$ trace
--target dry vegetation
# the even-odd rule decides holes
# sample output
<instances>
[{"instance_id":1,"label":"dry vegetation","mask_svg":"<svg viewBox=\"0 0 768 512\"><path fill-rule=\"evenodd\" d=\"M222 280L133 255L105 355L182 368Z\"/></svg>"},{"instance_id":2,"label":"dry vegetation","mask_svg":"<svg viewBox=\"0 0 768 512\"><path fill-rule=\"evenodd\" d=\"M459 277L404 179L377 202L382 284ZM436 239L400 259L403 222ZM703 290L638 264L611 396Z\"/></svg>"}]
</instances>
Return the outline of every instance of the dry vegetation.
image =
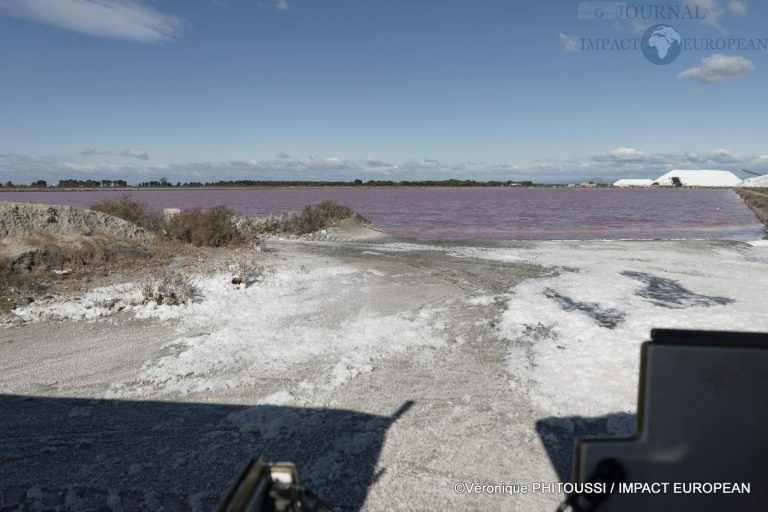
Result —
<instances>
[{"instance_id":1,"label":"dry vegetation","mask_svg":"<svg viewBox=\"0 0 768 512\"><path fill-rule=\"evenodd\" d=\"M162 275L157 279L144 285L142 289L143 302L148 303L152 301L160 305L176 305L185 304L198 301L201 295L199 289L194 285L189 276L186 276L178 272L169 272Z\"/></svg>"},{"instance_id":2,"label":"dry vegetation","mask_svg":"<svg viewBox=\"0 0 768 512\"><path fill-rule=\"evenodd\" d=\"M347 207L330 200L307 206L300 212L262 219L245 219L223 205L208 209L189 209L167 218L144 203L124 196L116 201L102 201L92 206L93 210L117 217L149 230L156 235L153 241L147 243L104 235L94 235L84 232L80 235L58 236L45 232L35 232L17 241L19 246L13 255L0 258L0 312L8 312L19 304L27 303L50 293L51 289L77 288L94 276L163 267L174 257L195 253L194 247L246 247L265 234L301 235L349 222L360 223L366 221ZM197 300L198 294L188 278L176 273L166 273L144 286L144 301L173 305ZM240 262L233 283L248 286L258 279L259 272Z\"/></svg>"},{"instance_id":3,"label":"dry vegetation","mask_svg":"<svg viewBox=\"0 0 768 512\"><path fill-rule=\"evenodd\" d=\"M30 235L21 241L24 249L11 256L0 257L0 312L8 312L17 305L31 302L54 291L58 292L79 290L85 284L96 278L106 278L116 272L125 274L138 273L149 267L154 268L165 266L173 257L190 253L186 244L159 239L147 244L119 238L103 236L56 237L44 231Z\"/></svg>"},{"instance_id":4,"label":"dry vegetation","mask_svg":"<svg viewBox=\"0 0 768 512\"><path fill-rule=\"evenodd\" d=\"M120 199L113 201L101 201L91 206L91 210L102 212L122 219L155 232L161 231L163 224L163 217L161 212L153 210L145 203L131 199L130 196L124 195Z\"/></svg>"},{"instance_id":5,"label":"dry vegetation","mask_svg":"<svg viewBox=\"0 0 768 512\"><path fill-rule=\"evenodd\" d=\"M28 297L44 294L54 284L40 280L39 278L28 273L22 273L15 270L12 266L11 261L7 259L0 261L0 312L4 313L8 312L24 301Z\"/></svg>"},{"instance_id":6,"label":"dry vegetation","mask_svg":"<svg viewBox=\"0 0 768 512\"><path fill-rule=\"evenodd\" d=\"M197 246L220 247L242 246L252 241L261 234L276 234L299 235L311 233L347 222L364 223L365 219L346 206L331 200L305 206L299 213L286 213L281 216L255 220L245 219L229 208L222 206L205 209L189 209L164 220L162 213L151 209L145 204L125 196L116 201L105 201L95 204L92 209L118 217L151 230L161 236Z\"/></svg>"},{"instance_id":7,"label":"dry vegetation","mask_svg":"<svg viewBox=\"0 0 768 512\"><path fill-rule=\"evenodd\" d=\"M82 236L74 238L58 237L46 232L32 233L22 241L27 245L34 248L15 261L18 270L31 271L35 269L48 270L68 268L75 270L91 267L104 266L149 259L150 254L146 246L138 242L103 235L95 236Z\"/></svg>"},{"instance_id":8,"label":"dry vegetation","mask_svg":"<svg viewBox=\"0 0 768 512\"><path fill-rule=\"evenodd\" d=\"M102 201L93 205L90 209L111 215L148 229L161 237L179 241L197 246L218 247L227 247L244 245L251 240L248 232L236 224L237 214L232 210L223 206L218 206L208 209L195 208L183 211L166 219L160 211L153 210L145 203L134 200L127 196L123 196L119 200L111 201Z\"/></svg>"},{"instance_id":9,"label":"dry vegetation","mask_svg":"<svg viewBox=\"0 0 768 512\"><path fill-rule=\"evenodd\" d=\"M295 225L294 229L297 234L305 234L315 232L319 230L335 226L342 221L353 220L364 222L364 218L355 213L348 207L331 200L327 200L314 205L307 205L303 209L295 218Z\"/></svg>"},{"instance_id":10,"label":"dry vegetation","mask_svg":"<svg viewBox=\"0 0 768 512\"><path fill-rule=\"evenodd\" d=\"M237 217L234 211L222 206L218 206L206 210L200 209L185 210L169 219L165 227L165 234L172 239L197 246L220 247L228 247L244 245L253 239L248 232L236 224Z\"/></svg>"},{"instance_id":11,"label":"dry vegetation","mask_svg":"<svg viewBox=\"0 0 768 512\"><path fill-rule=\"evenodd\" d=\"M754 188L746 189L742 188L736 190L739 195L762 222L768 225L768 189L764 188Z\"/></svg>"}]
</instances>

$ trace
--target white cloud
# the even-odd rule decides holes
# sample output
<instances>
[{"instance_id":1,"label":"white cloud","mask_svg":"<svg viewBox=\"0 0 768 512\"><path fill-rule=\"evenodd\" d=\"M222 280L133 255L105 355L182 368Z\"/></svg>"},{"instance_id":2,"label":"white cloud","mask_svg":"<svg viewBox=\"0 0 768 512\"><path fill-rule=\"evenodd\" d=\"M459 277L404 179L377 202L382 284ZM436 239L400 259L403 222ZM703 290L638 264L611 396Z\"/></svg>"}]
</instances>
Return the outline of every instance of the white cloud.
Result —
<instances>
[{"instance_id":1,"label":"white cloud","mask_svg":"<svg viewBox=\"0 0 768 512\"><path fill-rule=\"evenodd\" d=\"M89 148L81 152L82 155L91 156L113 156L130 157L145 161L149 159L149 155L145 150L139 149L132 149L118 150L120 151Z\"/></svg>"},{"instance_id":2,"label":"white cloud","mask_svg":"<svg viewBox=\"0 0 768 512\"><path fill-rule=\"evenodd\" d=\"M725 8L721 5L720 0L683 0L683 5L689 7L694 14L697 9L700 16L703 16L702 23L710 25L719 29L723 30L720 24L720 20L722 19L726 12Z\"/></svg>"},{"instance_id":3,"label":"white cloud","mask_svg":"<svg viewBox=\"0 0 768 512\"><path fill-rule=\"evenodd\" d=\"M176 39L180 34L185 24L182 20L166 14L132 0L0 0L0 13L31 20L88 35L148 43L164 42Z\"/></svg>"},{"instance_id":4,"label":"white cloud","mask_svg":"<svg viewBox=\"0 0 768 512\"><path fill-rule=\"evenodd\" d=\"M745 168L768 172L768 154L741 156L725 147L703 152L685 152L657 153L630 147L620 147L608 152L568 159L525 162L493 163L464 161L443 162L429 157L395 162L386 161L373 158L349 159L336 156L315 156L300 158L290 156L259 159L207 162L202 161L182 163L150 164L143 160L100 161L89 156L65 157L0 154L0 182L43 179L53 184L62 179L124 179L131 183L167 176L172 182L234 180L283 180L350 181L354 179L408 181L443 179L510 180L565 183L597 179L610 182L623 177L654 178L672 169L713 169L736 170Z\"/></svg>"},{"instance_id":5,"label":"white cloud","mask_svg":"<svg viewBox=\"0 0 768 512\"><path fill-rule=\"evenodd\" d=\"M671 169L723 169L732 170L755 164L755 157L743 157L728 149L722 148L702 153L689 152L671 153L658 153L646 152L631 148L619 148L606 154L594 155L582 161L584 167L595 170L603 168L613 176L653 178ZM760 163L768 164L768 161Z\"/></svg>"},{"instance_id":6,"label":"white cloud","mask_svg":"<svg viewBox=\"0 0 768 512\"><path fill-rule=\"evenodd\" d=\"M633 160L644 159L646 156L646 154L639 150L632 148L620 147L610 153L610 155L615 157L619 159L628 160Z\"/></svg>"},{"instance_id":7,"label":"white cloud","mask_svg":"<svg viewBox=\"0 0 768 512\"><path fill-rule=\"evenodd\" d=\"M652 165L658 165L664 160L658 155L652 153L648 153L634 148L624 147L620 147L606 154L593 155L586 163L587 166L594 166L603 167L605 166L617 168L625 166Z\"/></svg>"},{"instance_id":8,"label":"white cloud","mask_svg":"<svg viewBox=\"0 0 768 512\"><path fill-rule=\"evenodd\" d=\"M630 19L626 18L619 19L614 22L614 30L621 32L625 31L627 24L629 29L633 32L638 34L642 34L646 32L649 28L649 20L642 19L639 15L638 17Z\"/></svg>"},{"instance_id":9,"label":"white cloud","mask_svg":"<svg viewBox=\"0 0 768 512\"><path fill-rule=\"evenodd\" d=\"M407 163L409 167L413 167L421 169L436 169L442 167L442 164L437 159L424 157L418 160L412 160Z\"/></svg>"},{"instance_id":10,"label":"white cloud","mask_svg":"<svg viewBox=\"0 0 768 512\"><path fill-rule=\"evenodd\" d=\"M146 151L139 149L128 149L121 152L121 156L128 156L136 158L145 161L149 159L148 153Z\"/></svg>"},{"instance_id":11,"label":"white cloud","mask_svg":"<svg viewBox=\"0 0 768 512\"><path fill-rule=\"evenodd\" d=\"M747 14L747 4L745 0L683 0L682 4L689 7L693 13L696 9L703 18L700 22L716 28L725 33L724 27L720 23L728 13L743 16Z\"/></svg>"},{"instance_id":12,"label":"white cloud","mask_svg":"<svg viewBox=\"0 0 768 512\"><path fill-rule=\"evenodd\" d=\"M565 34L561 32L559 36L560 45L563 51L567 53L575 53L579 51L579 47L578 40Z\"/></svg>"},{"instance_id":13,"label":"white cloud","mask_svg":"<svg viewBox=\"0 0 768 512\"><path fill-rule=\"evenodd\" d=\"M705 83L717 83L729 79L738 79L743 77L754 70L754 65L750 60L739 56L729 56L721 54L715 54L702 59L700 66L686 70L678 74L678 78L693 78Z\"/></svg>"},{"instance_id":14,"label":"white cloud","mask_svg":"<svg viewBox=\"0 0 768 512\"><path fill-rule=\"evenodd\" d=\"M716 149L709 154L710 158L714 161L726 163L733 162L739 162L739 157L735 153L729 150L725 149Z\"/></svg>"},{"instance_id":15,"label":"white cloud","mask_svg":"<svg viewBox=\"0 0 768 512\"><path fill-rule=\"evenodd\" d=\"M741 0L730 0L728 6L729 9L732 13L744 16L747 14L747 6L745 1Z\"/></svg>"},{"instance_id":16,"label":"white cloud","mask_svg":"<svg viewBox=\"0 0 768 512\"><path fill-rule=\"evenodd\" d=\"M285 11L289 9L288 1L286 0L277 0L275 4L275 9L278 11Z\"/></svg>"}]
</instances>

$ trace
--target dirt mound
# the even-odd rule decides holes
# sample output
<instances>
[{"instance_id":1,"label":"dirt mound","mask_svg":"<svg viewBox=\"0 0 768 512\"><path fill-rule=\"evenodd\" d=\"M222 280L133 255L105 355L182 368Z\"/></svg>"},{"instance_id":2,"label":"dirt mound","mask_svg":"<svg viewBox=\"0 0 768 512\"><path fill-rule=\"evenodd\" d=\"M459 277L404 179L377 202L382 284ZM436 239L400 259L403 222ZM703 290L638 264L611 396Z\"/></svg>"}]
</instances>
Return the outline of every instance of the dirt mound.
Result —
<instances>
[{"instance_id":1,"label":"dirt mound","mask_svg":"<svg viewBox=\"0 0 768 512\"><path fill-rule=\"evenodd\" d=\"M123 220L103 213L67 206L18 203L0 201L0 238L25 236L40 231L58 235L103 235L145 242L152 238L153 234L145 229Z\"/></svg>"},{"instance_id":2,"label":"dirt mound","mask_svg":"<svg viewBox=\"0 0 768 512\"><path fill-rule=\"evenodd\" d=\"M764 188L759 189L752 189L748 190L744 189L735 189L736 193L744 200L747 205L764 224L768 225L768 189Z\"/></svg>"}]
</instances>

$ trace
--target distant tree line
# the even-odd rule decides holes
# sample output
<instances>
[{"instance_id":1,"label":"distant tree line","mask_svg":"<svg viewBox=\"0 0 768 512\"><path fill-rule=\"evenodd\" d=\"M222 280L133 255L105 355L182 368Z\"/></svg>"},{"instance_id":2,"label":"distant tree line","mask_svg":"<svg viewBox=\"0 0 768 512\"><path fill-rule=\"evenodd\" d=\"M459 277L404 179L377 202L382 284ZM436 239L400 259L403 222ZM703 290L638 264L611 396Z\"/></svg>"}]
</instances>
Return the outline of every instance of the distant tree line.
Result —
<instances>
[{"instance_id":1,"label":"distant tree line","mask_svg":"<svg viewBox=\"0 0 768 512\"><path fill-rule=\"evenodd\" d=\"M158 180L149 181L147 182L143 182L139 183L138 187L169 187L174 186L167 178L163 177ZM181 186L181 183L177 183L176 186Z\"/></svg>"},{"instance_id":2,"label":"distant tree line","mask_svg":"<svg viewBox=\"0 0 768 512\"><path fill-rule=\"evenodd\" d=\"M9 180L4 184L0 183L0 188L46 188L49 186L45 180L37 180L28 185L20 184L15 184Z\"/></svg>"},{"instance_id":3,"label":"distant tree line","mask_svg":"<svg viewBox=\"0 0 768 512\"><path fill-rule=\"evenodd\" d=\"M174 185L166 178L138 183L138 187L143 188L184 187L190 188L201 187L336 187L366 186L371 187L492 187L515 186L537 186L531 181L484 181L451 179L445 180L404 181L381 180L327 181L278 181L256 180L221 180L213 182L178 182ZM129 186L126 180L89 180L65 179L59 181L54 188L124 188ZM11 188L51 188L45 180L37 180L28 185L15 184L9 181L0 187Z\"/></svg>"},{"instance_id":4,"label":"distant tree line","mask_svg":"<svg viewBox=\"0 0 768 512\"><path fill-rule=\"evenodd\" d=\"M123 187L128 187L126 180L83 180L67 179L65 180L60 180L57 185L58 188L100 188Z\"/></svg>"},{"instance_id":5,"label":"distant tree line","mask_svg":"<svg viewBox=\"0 0 768 512\"><path fill-rule=\"evenodd\" d=\"M533 181L484 181L451 179L445 180L403 181L381 180L371 180L365 181L358 179L350 182L346 181L274 181L252 180L241 180L227 181L223 180L212 182L194 182L180 183L175 186L190 187L338 187L363 186L374 187L379 186L386 187L407 186L424 187L436 186L453 187L489 187L512 186L534 186ZM140 186L164 186L157 182L140 183ZM167 183L165 186L172 186Z\"/></svg>"}]
</instances>

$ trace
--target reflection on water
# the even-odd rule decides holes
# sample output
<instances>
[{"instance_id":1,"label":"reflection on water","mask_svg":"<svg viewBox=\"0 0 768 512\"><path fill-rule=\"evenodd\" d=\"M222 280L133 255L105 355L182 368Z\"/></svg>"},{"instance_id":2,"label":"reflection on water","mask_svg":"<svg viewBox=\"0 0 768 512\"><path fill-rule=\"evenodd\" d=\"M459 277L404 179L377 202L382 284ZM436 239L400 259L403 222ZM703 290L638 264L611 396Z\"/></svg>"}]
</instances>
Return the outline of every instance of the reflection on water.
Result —
<instances>
[{"instance_id":1,"label":"reflection on water","mask_svg":"<svg viewBox=\"0 0 768 512\"><path fill-rule=\"evenodd\" d=\"M747 240L760 238L764 235L762 225L732 190L670 189L572 189L552 188L530 189L508 188L289 188L285 189L148 190L131 191L130 195L157 208L172 207L180 208L207 207L223 204L249 216L277 214L287 210L296 210L308 203L331 199L345 203L392 234L421 239L466 239L485 240L566 239L725 238ZM53 192L0 192L0 200L88 206L102 199L120 197L123 191L57 191Z\"/></svg>"}]
</instances>

